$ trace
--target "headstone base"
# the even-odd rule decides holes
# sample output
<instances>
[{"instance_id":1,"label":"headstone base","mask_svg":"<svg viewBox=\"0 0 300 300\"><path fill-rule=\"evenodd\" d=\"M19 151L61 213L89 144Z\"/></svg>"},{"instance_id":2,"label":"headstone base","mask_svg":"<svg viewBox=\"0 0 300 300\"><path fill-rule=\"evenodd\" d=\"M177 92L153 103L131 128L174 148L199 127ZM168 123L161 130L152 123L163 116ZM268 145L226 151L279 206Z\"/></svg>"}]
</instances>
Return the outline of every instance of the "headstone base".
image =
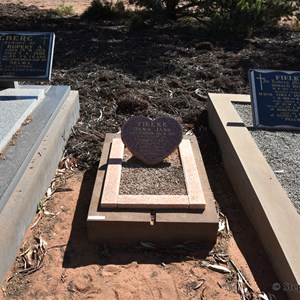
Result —
<instances>
[{"instance_id":1,"label":"headstone base","mask_svg":"<svg viewBox=\"0 0 300 300\"><path fill-rule=\"evenodd\" d=\"M205 209L183 209L177 208L161 209L153 207L151 208L122 208L118 207L106 208L102 208L101 203L104 189L106 189L106 175L113 140L121 138L119 134L107 134L104 144L94 188L88 215L87 222L88 237L90 241L97 243L118 244L133 244L145 241L168 244L171 243L180 243L193 240L209 247L213 246L216 241L218 226L218 216L202 159L196 138L193 136L184 136L185 141L189 140L192 148L192 154L196 165L196 169L201 180L203 192L206 204Z\"/></svg>"}]
</instances>

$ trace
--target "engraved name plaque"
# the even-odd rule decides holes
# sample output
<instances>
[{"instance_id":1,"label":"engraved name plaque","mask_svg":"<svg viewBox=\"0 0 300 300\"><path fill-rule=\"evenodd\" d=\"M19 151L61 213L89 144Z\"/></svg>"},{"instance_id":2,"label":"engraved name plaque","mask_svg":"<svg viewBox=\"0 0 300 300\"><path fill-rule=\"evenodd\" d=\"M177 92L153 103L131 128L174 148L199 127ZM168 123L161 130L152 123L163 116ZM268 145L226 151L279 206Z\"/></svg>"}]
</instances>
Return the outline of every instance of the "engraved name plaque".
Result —
<instances>
[{"instance_id":1,"label":"engraved name plaque","mask_svg":"<svg viewBox=\"0 0 300 300\"><path fill-rule=\"evenodd\" d=\"M54 43L55 37L54 33L34 32L0 32L0 80L4 81L23 80L51 80L51 73L53 57Z\"/></svg>"},{"instance_id":2,"label":"engraved name plaque","mask_svg":"<svg viewBox=\"0 0 300 300\"><path fill-rule=\"evenodd\" d=\"M261 128L292 130L300 130L300 72L290 71L257 70L256 70L249 70L249 77L251 93L253 120L254 126Z\"/></svg>"}]
</instances>

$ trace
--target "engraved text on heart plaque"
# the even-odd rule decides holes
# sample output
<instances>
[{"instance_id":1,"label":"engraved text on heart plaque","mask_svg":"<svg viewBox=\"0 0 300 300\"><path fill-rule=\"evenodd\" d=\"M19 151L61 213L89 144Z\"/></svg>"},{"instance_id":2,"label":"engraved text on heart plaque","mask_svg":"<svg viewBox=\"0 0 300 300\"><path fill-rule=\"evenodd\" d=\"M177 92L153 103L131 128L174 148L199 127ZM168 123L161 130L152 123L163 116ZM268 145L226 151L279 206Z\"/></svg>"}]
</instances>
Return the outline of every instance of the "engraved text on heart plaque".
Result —
<instances>
[{"instance_id":1,"label":"engraved text on heart plaque","mask_svg":"<svg viewBox=\"0 0 300 300\"><path fill-rule=\"evenodd\" d=\"M183 136L181 124L178 121L170 117L161 117L154 120L141 116L135 116L130 119L122 126L121 137L123 142L136 158L148 165L153 166L159 163L174 151L181 141Z\"/></svg>"}]
</instances>

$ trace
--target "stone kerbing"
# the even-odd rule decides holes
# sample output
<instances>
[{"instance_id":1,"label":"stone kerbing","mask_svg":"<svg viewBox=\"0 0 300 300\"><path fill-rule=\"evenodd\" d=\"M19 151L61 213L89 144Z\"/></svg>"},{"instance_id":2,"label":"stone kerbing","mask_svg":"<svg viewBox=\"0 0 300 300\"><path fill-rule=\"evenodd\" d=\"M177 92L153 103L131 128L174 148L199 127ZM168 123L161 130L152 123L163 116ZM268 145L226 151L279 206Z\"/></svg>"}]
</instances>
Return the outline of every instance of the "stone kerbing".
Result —
<instances>
[{"instance_id":1,"label":"stone kerbing","mask_svg":"<svg viewBox=\"0 0 300 300\"><path fill-rule=\"evenodd\" d=\"M112 141L116 138L120 139L120 134L106 134L92 196L87 219L87 230L89 240L96 243L124 244L138 243L143 240L160 243L178 243L190 240L195 240L203 243L210 248L215 244L217 235L219 221L212 192L210 188L207 176L197 141L195 136L185 136L184 139L189 139L191 144L196 166L201 182L206 205L205 210L197 209L168 209L164 210L144 208L135 209L121 208L101 208L101 202L109 157ZM131 196L131 200L135 200Z\"/></svg>"},{"instance_id":2,"label":"stone kerbing","mask_svg":"<svg viewBox=\"0 0 300 300\"><path fill-rule=\"evenodd\" d=\"M187 190L187 195L119 195L119 191L122 167L122 162L124 150L124 144L120 138L114 138L112 142L107 168L107 169L101 202L101 208L156 208L205 209L206 205L201 182L197 169L192 149L190 140L186 139L182 140L179 146L179 152L182 164Z\"/></svg>"},{"instance_id":3,"label":"stone kerbing","mask_svg":"<svg viewBox=\"0 0 300 300\"><path fill-rule=\"evenodd\" d=\"M300 266L299 262L300 244L300 220L299 216L276 177L274 173L253 140L251 135L233 106L232 102L246 103L250 103L250 95L214 94L210 93L208 102L209 124L217 139L222 153L224 165L237 195L258 235L277 275L281 283L287 283L296 285L300 285ZM289 298L294 300L299 299L299 292L287 291Z\"/></svg>"}]
</instances>

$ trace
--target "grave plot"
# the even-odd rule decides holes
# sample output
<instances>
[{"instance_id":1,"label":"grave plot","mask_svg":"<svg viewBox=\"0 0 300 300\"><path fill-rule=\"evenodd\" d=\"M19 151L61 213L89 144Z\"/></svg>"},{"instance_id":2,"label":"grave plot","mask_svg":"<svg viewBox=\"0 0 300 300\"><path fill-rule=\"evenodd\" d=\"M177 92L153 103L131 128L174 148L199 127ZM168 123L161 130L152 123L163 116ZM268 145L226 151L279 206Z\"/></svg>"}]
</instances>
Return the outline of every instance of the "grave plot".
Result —
<instances>
[{"instance_id":1,"label":"grave plot","mask_svg":"<svg viewBox=\"0 0 300 300\"><path fill-rule=\"evenodd\" d=\"M296 253L300 253L300 240L298 232L300 231L300 219L298 214L279 182L271 168L258 148L251 135L234 107L233 103L251 103L250 95L216 94L209 94L210 99L208 103L209 121L210 127L213 131L218 141L222 154L224 165L236 193L260 239L277 275L281 282L287 282L295 286L299 286L300 282L300 276L299 259ZM298 292L294 290L290 289L286 291L291 299L298 299Z\"/></svg>"},{"instance_id":2,"label":"grave plot","mask_svg":"<svg viewBox=\"0 0 300 300\"><path fill-rule=\"evenodd\" d=\"M281 185L286 192L288 197L291 201L299 214L300 214L300 187L298 183L299 179L300 162L298 159L300 156L299 139L300 141L300 132L293 130L281 130L277 131L271 130L254 130L252 123L251 104L244 104L234 103L235 108L262 153L275 174Z\"/></svg>"},{"instance_id":3,"label":"grave plot","mask_svg":"<svg viewBox=\"0 0 300 300\"><path fill-rule=\"evenodd\" d=\"M0 246L0 282L2 281L16 254L27 230L36 212L37 204L44 195L54 175L72 127L79 117L79 98L77 90L72 92L69 86L33 85L21 85L14 80L33 80L37 81L50 80L54 45L54 33L8 32L0 32L0 107L1 111L0 122Z\"/></svg>"},{"instance_id":4,"label":"grave plot","mask_svg":"<svg viewBox=\"0 0 300 300\"><path fill-rule=\"evenodd\" d=\"M130 125L124 123L121 136L117 134L107 134L103 149L89 211L87 221L89 239L94 242L101 243L136 243L143 241L166 243L182 242L188 240L193 240L201 242L209 248L215 244L218 227L218 218L213 196L211 192L197 141L194 136L184 136L182 140L182 131L177 129L173 121L161 118L153 121L143 117L136 117L135 121L129 121ZM179 192L174 193L172 186L164 176L167 169L171 169L174 164L180 165L179 171L182 175L184 188ZM127 154L127 160L124 156L124 140L129 149L135 148L133 152L149 163L148 165ZM127 178L124 184L131 186L130 192L127 185L120 189L121 180L122 176ZM157 144L157 139L163 139L166 144L161 150L161 144ZM167 137L162 134L160 130L164 126ZM165 150L174 140L176 141L167 152ZM140 181L134 178L135 173L139 173ZM162 194L159 185L164 186ZM177 148L176 143L180 143ZM136 181L133 186L132 181ZM173 153L176 148L177 152Z\"/></svg>"}]
</instances>

